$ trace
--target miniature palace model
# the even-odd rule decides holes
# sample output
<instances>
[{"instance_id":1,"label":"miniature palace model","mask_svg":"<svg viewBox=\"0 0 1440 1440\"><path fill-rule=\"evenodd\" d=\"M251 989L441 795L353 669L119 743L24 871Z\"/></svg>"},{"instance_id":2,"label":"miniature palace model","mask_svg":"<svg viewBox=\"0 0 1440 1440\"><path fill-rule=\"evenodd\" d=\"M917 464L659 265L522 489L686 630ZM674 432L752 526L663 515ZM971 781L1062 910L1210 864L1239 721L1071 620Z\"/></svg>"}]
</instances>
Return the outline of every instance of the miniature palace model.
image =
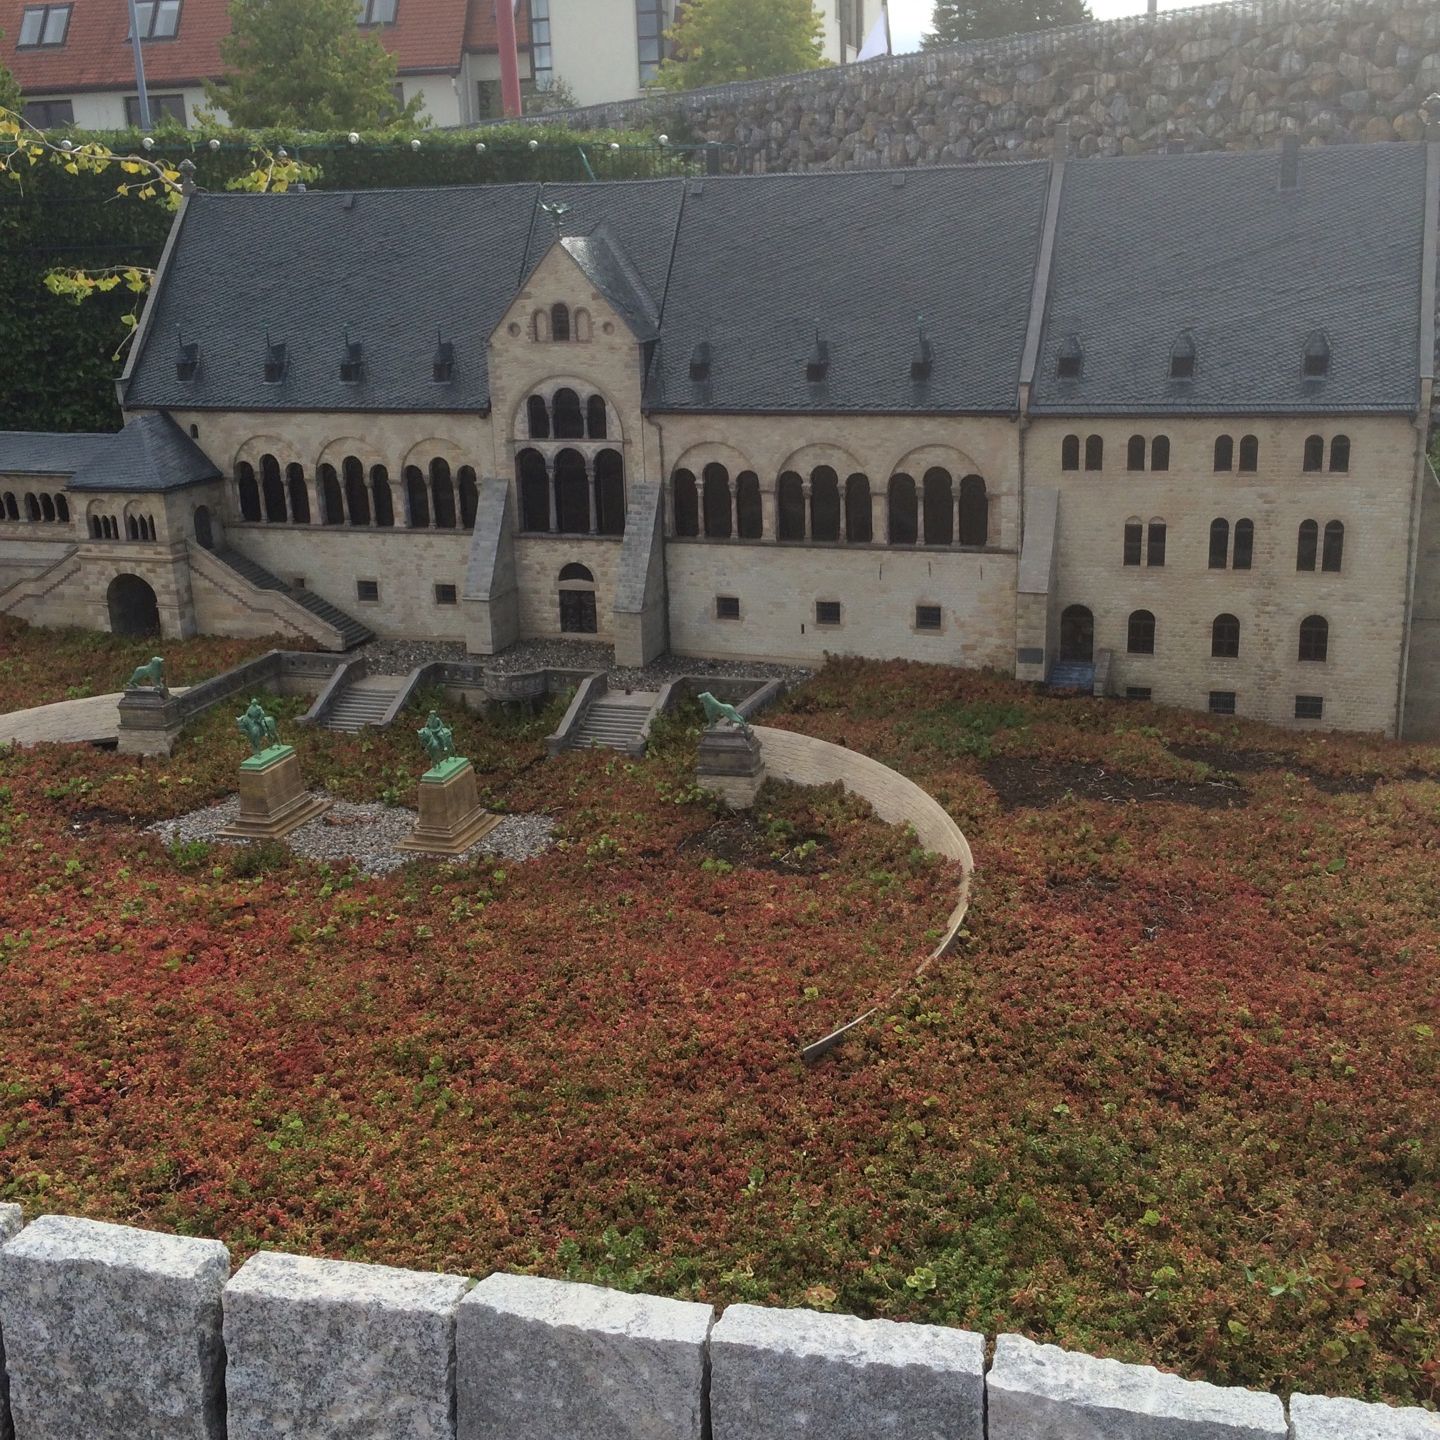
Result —
<instances>
[{"instance_id":1,"label":"miniature palace model","mask_svg":"<svg viewBox=\"0 0 1440 1440\"><path fill-rule=\"evenodd\" d=\"M1434 238L1440 147L1415 144L1305 148L1286 140L1277 150L727 178L272 195L189 194L178 216L119 391L128 423L117 435L0 435L0 614L135 633L300 634L339 650L375 635L456 640L483 656L526 638L578 635L613 643L620 665L661 654L818 663L826 652L988 667L1022 678L1287 723L1421 736L1440 733L1440 490L1426 460L1434 363Z\"/></svg>"}]
</instances>

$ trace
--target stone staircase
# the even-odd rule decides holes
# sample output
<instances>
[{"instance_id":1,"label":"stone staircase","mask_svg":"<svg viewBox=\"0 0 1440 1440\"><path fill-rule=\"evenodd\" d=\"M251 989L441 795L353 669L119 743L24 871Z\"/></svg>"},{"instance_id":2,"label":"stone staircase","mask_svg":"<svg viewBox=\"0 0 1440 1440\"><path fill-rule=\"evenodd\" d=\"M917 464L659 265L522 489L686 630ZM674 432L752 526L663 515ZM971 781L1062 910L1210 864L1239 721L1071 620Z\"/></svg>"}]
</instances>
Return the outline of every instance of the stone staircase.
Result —
<instances>
[{"instance_id":1,"label":"stone staircase","mask_svg":"<svg viewBox=\"0 0 1440 1440\"><path fill-rule=\"evenodd\" d=\"M350 650L373 638L373 632L358 620L306 589L289 585L254 561L232 549L209 553L257 589L279 592L336 630L341 637L345 649Z\"/></svg>"},{"instance_id":2,"label":"stone staircase","mask_svg":"<svg viewBox=\"0 0 1440 1440\"><path fill-rule=\"evenodd\" d=\"M642 732L659 697L657 692L636 692L628 694L605 694L586 708L570 742L570 748L607 747L624 752L637 753L642 745Z\"/></svg>"},{"instance_id":3,"label":"stone staircase","mask_svg":"<svg viewBox=\"0 0 1440 1440\"><path fill-rule=\"evenodd\" d=\"M365 677L350 683L337 695L318 723L321 728L354 734L366 726L379 726L407 681L405 675L378 675Z\"/></svg>"},{"instance_id":4,"label":"stone staircase","mask_svg":"<svg viewBox=\"0 0 1440 1440\"><path fill-rule=\"evenodd\" d=\"M1095 674L1094 662L1082 661L1067 661L1061 660L1052 665L1047 681L1048 689L1053 692L1076 692L1088 695L1093 693Z\"/></svg>"}]
</instances>

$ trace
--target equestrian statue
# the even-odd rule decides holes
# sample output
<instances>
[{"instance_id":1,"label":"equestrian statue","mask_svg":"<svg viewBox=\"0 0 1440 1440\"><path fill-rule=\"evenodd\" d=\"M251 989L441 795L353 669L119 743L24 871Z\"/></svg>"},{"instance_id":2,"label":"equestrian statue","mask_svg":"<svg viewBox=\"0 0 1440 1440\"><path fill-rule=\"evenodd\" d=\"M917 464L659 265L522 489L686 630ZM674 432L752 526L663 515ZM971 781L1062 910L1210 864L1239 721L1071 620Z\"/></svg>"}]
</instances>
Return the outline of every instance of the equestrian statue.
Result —
<instances>
[{"instance_id":1,"label":"equestrian statue","mask_svg":"<svg viewBox=\"0 0 1440 1440\"><path fill-rule=\"evenodd\" d=\"M245 734L250 743L253 756L257 756L267 749L280 744L276 722L274 718L266 713L258 700L253 696L245 713L235 718L237 727Z\"/></svg>"},{"instance_id":2,"label":"equestrian statue","mask_svg":"<svg viewBox=\"0 0 1440 1440\"><path fill-rule=\"evenodd\" d=\"M416 732L430 759L432 766L438 766L446 760L456 756L452 728L445 724L437 712L432 710L425 725Z\"/></svg>"}]
</instances>

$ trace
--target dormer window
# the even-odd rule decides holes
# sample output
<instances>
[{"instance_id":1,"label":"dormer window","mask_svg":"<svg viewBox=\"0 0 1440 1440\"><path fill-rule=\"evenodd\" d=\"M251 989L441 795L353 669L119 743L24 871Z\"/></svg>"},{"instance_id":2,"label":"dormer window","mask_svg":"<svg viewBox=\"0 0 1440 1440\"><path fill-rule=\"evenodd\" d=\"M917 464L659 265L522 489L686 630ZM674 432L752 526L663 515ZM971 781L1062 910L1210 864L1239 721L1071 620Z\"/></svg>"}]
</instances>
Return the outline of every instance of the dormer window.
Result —
<instances>
[{"instance_id":1,"label":"dormer window","mask_svg":"<svg viewBox=\"0 0 1440 1440\"><path fill-rule=\"evenodd\" d=\"M267 341L266 359L264 367L264 381L268 384L280 384L285 380L288 370L288 345L284 342L271 342Z\"/></svg>"},{"instance_id":2,"label":"dormer window","mask_svg":"<svg viewBox=\"0 0 1440 1440\"><path fill-rule=\"evenodd\" d=\"M827 378L830 361L829 357L828 342L817 333L814 346L806 364L806 380L813 383L823 381Z\"/></svg>"},{"instance_id":3,"label":"dormer window","mask_svg":"<svg viewBox=\"0 0 1440 1440\"><path fill-rule=\"evenodd\" d=\"M1067 337L1061 346L1057 356L1056 369L1057 377L1062 380L1073 380L1081 377L1083 365L1083 351L1076 336L1072 335Z\"/></svg>"},{"instance_id":4,"label":"dormer window","mask_svg":"<svg viewBox=\"0 0 1440 1440\"><path fill-rule=\"evenodd\" d=\"M712 351L709 341L701 341L694 347L689 364L689 373L691 381L705 381L710 378Z\"/></svg>"},{"instance_id":5,"label":"dormer window","mask_svg":"<svg viewBox=\"0 0 1440 1440\"><path fill-rule=\"evenodd\" d=\"M363 346L361 342L347 339L343 357L340 367L340 378L343 384L360 384L364 377Z\"/></svg>"},{"instance_id":6,"label":"dormer window","mask_svg":"<svg viewBox=\"0 0 1440 1440\"><path fill-rule=\"evenodd\" d=\"M198 376L200 349L198 342L178 343L176 358L176 372L177 380L183 383L193 383Z\"/></svg>"},{"instance_id":7,"label":"dormer window","mask_svg":"<svg viewBox=\"0 0 1440 1440\"><path fill-rule=\"evenodd\" d=\"M1189 333L1185 332L1177 339L1171 353L1169 375L1172 380L1190 380L1194 378L1196 363L1196 349L1193 339Z\"/></svg>"},{"instance_id":8,"label":"dormer window","mask_svg":"<svg viewBox=\"0 0 1440 1440\"><path fill-rule=\"evenodd\" d=\"M1304 352L1303 365L1303 375L1306 380L1322 379L1328 376L1330 364L1330 348L1328 337L1321 331L1313 331L1307 339Z\"/></svg>"},{"instance_id":9,"label":"dormer window","mask_svg":"<svg viewBox=\"0 0 1440 1440\"><path fill-rule=\"evenodd\" d=\"M16 48L60 47L65 43L72 8L70 4L42 4L25 7L22 15Z\"/></svg>"},{"instance_id":10,"label":"dormer window","mask_svg":"<svg viewBox=\"0 0 1440 1440\"><path fill-rule=\"evenodd\" d=\"M933 346L922 328L918 335L916 347L911 359L910 372L912 381L921 381L929 378L933 365Z\"/></svg>"},{"instance_id":11,"label":"dormer window","mask_svg":"<svg viewBox=\"0 0 1440 1440\"><path fill-rule=\"evenodd\" d=\"M433 359L433 379L435 383L448 384L454 379L454 348L452 342L438 341Z\"/></svg>"},{"instance_id":12,"label":"dormer window","mask_svg":"<svg viewBox=\"0 0 1440 1440\"><path fill-rule=\"evenodd\" d=\"M394 24L396 19L397 0L357 0L357 23L362 26Z\"/></svg>"},{"instance_id":13,"label":"dormer window","mask_svg":"<svg viewBox=\"0 0 1440 1440\"><path fill-rule=\"evenodd\" d=\"M137 0L134 10L141 40L172 39L178 35L182 0ZM127 36L127 41L133 39L133 30Z\"/></svg>"}]
</instances>

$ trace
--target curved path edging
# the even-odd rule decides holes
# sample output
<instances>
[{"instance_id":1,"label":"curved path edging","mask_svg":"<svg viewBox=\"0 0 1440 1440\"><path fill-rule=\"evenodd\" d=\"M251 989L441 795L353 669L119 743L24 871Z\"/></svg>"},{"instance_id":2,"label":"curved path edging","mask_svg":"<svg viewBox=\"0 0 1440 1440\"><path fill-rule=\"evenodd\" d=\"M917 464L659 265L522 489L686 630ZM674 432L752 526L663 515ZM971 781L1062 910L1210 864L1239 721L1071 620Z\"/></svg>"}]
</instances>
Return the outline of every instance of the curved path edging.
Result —
<instances>
[{"instance_id":1,"label":"curved path edging","mask_svg":"<svg viewBox=\"0 0 1440 1440\"><path fill-rule=\"evenodd\" d=\"M847 791L868 801L879 818L891 824L909 824L923 848L958 863L962 869L960 890L941 939L914 972L873 1006L844 1025L803 1047L802 1059L813 1063L838 1045L854 1029L870 1019L926 974L931 964L951 948L968 912L974 863L969 843L957 824L933 796L905 776L871 757L819 738L773 727L751 726L761 746L767 777L807 786L841 783Z\"/></svg>"}]
</instances>

